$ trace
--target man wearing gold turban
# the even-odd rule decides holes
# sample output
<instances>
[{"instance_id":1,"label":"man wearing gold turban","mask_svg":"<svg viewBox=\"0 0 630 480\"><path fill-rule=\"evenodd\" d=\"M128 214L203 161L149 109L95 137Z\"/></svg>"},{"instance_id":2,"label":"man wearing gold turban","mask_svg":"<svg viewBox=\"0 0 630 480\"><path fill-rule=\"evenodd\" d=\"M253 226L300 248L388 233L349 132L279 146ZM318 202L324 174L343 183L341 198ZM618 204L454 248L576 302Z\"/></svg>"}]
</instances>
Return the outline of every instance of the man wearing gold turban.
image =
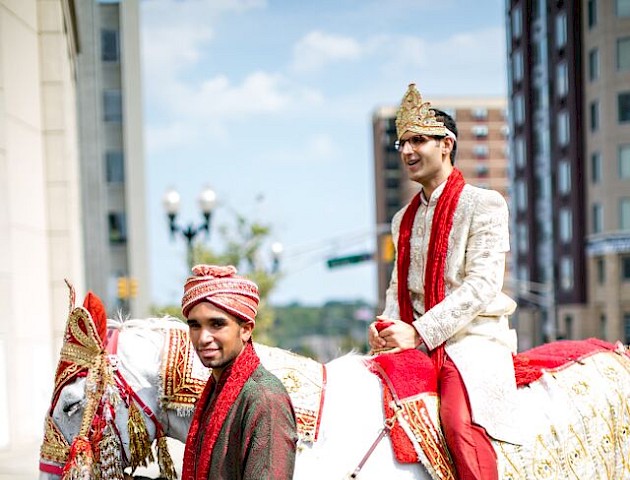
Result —
<instances>
[{"instance_id":1,"label":"man wearing gold turban","mask_svg":"<svg viewBox=\"0 0 630 480\"><path fill-rule=\"evenodd\" d=\"M498 473L495 454L488 436L512 443L520 443L519 429L516 423L516 386L512 356L516 349L516 334L509 326L508 317L516 307L516 303L502 292L506 253L509 249L508 210L505 200L498 192L468 185L454 165L458 134L455 121L447 114L426 103L412 83L404 96L396 117L397 145L403 165L411 179L421 185L421 190L392 220L392 231L396 252L396 263L387 292L384 313L369 327L369 343L375 351L388 349L392 352L424 345L429 352L438 374L442 427L460 479L498 479Z\"/></svg>"},{"instance_id":2,"label":"man wearing gold turban","mask_svg":"<svg viewBox=\"0 0 630 480\"><path fill-rule=\"evenodd\" d=\"M258 289L255 283L236 274L234 266L197 265L193 269L193 275L186 280L182 302L182 313L187 318L191 341L202 363L212 370L212 374L196 406L186 443L183 466L182 480L229 480L233 479L252 480L290 480L293 476L297 438L295 414L288 394L280 381L262 366L252 344L252 337L259 300Z\"/></svg>"}]
</instances>

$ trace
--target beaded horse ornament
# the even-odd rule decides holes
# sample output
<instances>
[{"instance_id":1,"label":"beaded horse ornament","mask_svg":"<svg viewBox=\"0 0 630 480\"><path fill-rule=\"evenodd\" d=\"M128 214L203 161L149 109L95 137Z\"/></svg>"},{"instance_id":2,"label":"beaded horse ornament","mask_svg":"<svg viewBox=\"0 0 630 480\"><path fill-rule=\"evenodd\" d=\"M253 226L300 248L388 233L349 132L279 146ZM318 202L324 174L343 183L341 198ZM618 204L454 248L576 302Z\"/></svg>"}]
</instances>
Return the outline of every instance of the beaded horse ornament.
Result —
<instances>
[{"instance_id":1,"label":"beaded horse ornament","mask_svg":"<svg viewBox=\"0 0 630 480\"><path fill-rule=\"evenodd\" d=\"M116 405L122 401L128 404L129 415L127 424L130 447L130 465L132 469L154 461L150 439L144 419L126 382L114 366L107 348L107 330L105 309L99 297L89 291L82 307L75 307L75 293L73 287L66 281L70 291L69 314L58 366L56 372L51 407L45 421L45 433L41 451L40 470L63 476L61 480L73 480L81 478L123 479L122 455L123 449L116 427L115 418ZM70 446L53 420L52 414L62 389L80 377L85 377L85 404L80 429ZM176 478L174 466L169 454L164 433L156 423L157 453L161 475L169 479ZM55 465L63 465L63 470Z\"/></svg>"}]
</instances>

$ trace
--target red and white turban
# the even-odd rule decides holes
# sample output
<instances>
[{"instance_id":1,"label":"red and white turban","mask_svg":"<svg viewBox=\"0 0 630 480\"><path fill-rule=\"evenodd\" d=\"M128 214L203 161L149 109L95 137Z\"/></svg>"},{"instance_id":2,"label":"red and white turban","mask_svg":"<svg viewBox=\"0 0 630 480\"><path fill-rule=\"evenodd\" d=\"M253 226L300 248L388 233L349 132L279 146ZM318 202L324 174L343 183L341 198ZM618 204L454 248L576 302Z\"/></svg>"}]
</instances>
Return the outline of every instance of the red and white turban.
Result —
<instances>
[{"instance_id":1,"label":"red and white turban","mask_svg":"<svg viewBox=\"0 0 630 480\"><path fill-rule=\"evenodd\" d=\"M189 277L185 283L182 301L182 314L187 318L190 311L196 304L206 301L245 321L250 321L255 323L255 319L260 298L257 285L253 282L241 276L236 275L237 271L234 266L222 266L198 265L192 268L193 276Z\"/></svg>"}]
</instances>

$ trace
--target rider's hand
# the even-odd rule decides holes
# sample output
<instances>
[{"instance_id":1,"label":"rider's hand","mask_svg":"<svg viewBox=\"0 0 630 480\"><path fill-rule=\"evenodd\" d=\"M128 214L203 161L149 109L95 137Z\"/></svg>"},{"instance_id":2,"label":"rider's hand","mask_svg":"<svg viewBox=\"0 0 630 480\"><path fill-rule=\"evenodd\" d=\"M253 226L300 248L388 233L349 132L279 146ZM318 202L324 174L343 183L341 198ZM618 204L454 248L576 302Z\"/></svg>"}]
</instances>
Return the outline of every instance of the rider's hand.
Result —
<instances>
[{"instance_id":1,"label":"rider's hand","mask_svg":"<svg viewBox=\"0 0 630 480\"><path fill-rule=\"evenodd\" d=\"M379 336L379 332L381 331L381 327L384 322L379 319L378 321L371 324L368 329L368 342L373 352L374 351L378 351L385 348L386 344L385 340ZM388 321L389 324L393 323ZM379 325L377 328L377 324Z\"/></svg>"},{"instance_id":2,"label":"rider's hand","mask_svg":"<svg viewBox=\"0 0 630 480\"><path fill-rule=\"evenodd\" d=\"M378 332L378 327L374 323L370 326L369 333L369 337L370 345L373 350L377 350L388 349L386 353L394 353L399 351L418 347L422 342L419 334L413 326L399 320L379 319L381 321L388 321L390 325ZM377 338L373 337L376 332Z\"/></svg>"}]
</instances>

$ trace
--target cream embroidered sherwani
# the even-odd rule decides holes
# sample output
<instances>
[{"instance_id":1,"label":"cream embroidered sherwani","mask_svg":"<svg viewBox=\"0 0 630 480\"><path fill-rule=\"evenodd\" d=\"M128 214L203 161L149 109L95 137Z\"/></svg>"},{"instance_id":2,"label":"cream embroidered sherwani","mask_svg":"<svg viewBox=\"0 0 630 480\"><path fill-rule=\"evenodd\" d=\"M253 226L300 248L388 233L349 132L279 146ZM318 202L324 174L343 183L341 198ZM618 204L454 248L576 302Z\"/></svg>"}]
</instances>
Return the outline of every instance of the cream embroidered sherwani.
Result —
<instances>
[{"instance_id":1,"label":"cream embroidered sherwani","mask_svg":"<svg viewBox=\"0 0 630 480\"><path fill-rule=\"evenodd\" d=\"M516 387L512 355L516 350L516 333L509 328L508 317L515 309L516 303L502 292L506 253L509 249L508 210L505 200L498 192L479 188L466 184L461 194L454 216L448 244L448 251L445 268L445 298L428 311L424 312L424 289L425 269L428 262L427 254L431 227L436 204L444 189L445 181L433 193L428 202L421 202L414 223L411 237L408 285L414 310L414 326L430 350L444 343L446 352L456 365L463 379L470 401L473 421L484 427L491 437L513 443L520 443L520 435L516 420ZM397 270L395 267L386 296L386 305L382 317L393 319L400 319L397 295ZM400 225L406 206L394 216L392 223L393 241L397 247Z\"/></svg>"}]
</instances>

